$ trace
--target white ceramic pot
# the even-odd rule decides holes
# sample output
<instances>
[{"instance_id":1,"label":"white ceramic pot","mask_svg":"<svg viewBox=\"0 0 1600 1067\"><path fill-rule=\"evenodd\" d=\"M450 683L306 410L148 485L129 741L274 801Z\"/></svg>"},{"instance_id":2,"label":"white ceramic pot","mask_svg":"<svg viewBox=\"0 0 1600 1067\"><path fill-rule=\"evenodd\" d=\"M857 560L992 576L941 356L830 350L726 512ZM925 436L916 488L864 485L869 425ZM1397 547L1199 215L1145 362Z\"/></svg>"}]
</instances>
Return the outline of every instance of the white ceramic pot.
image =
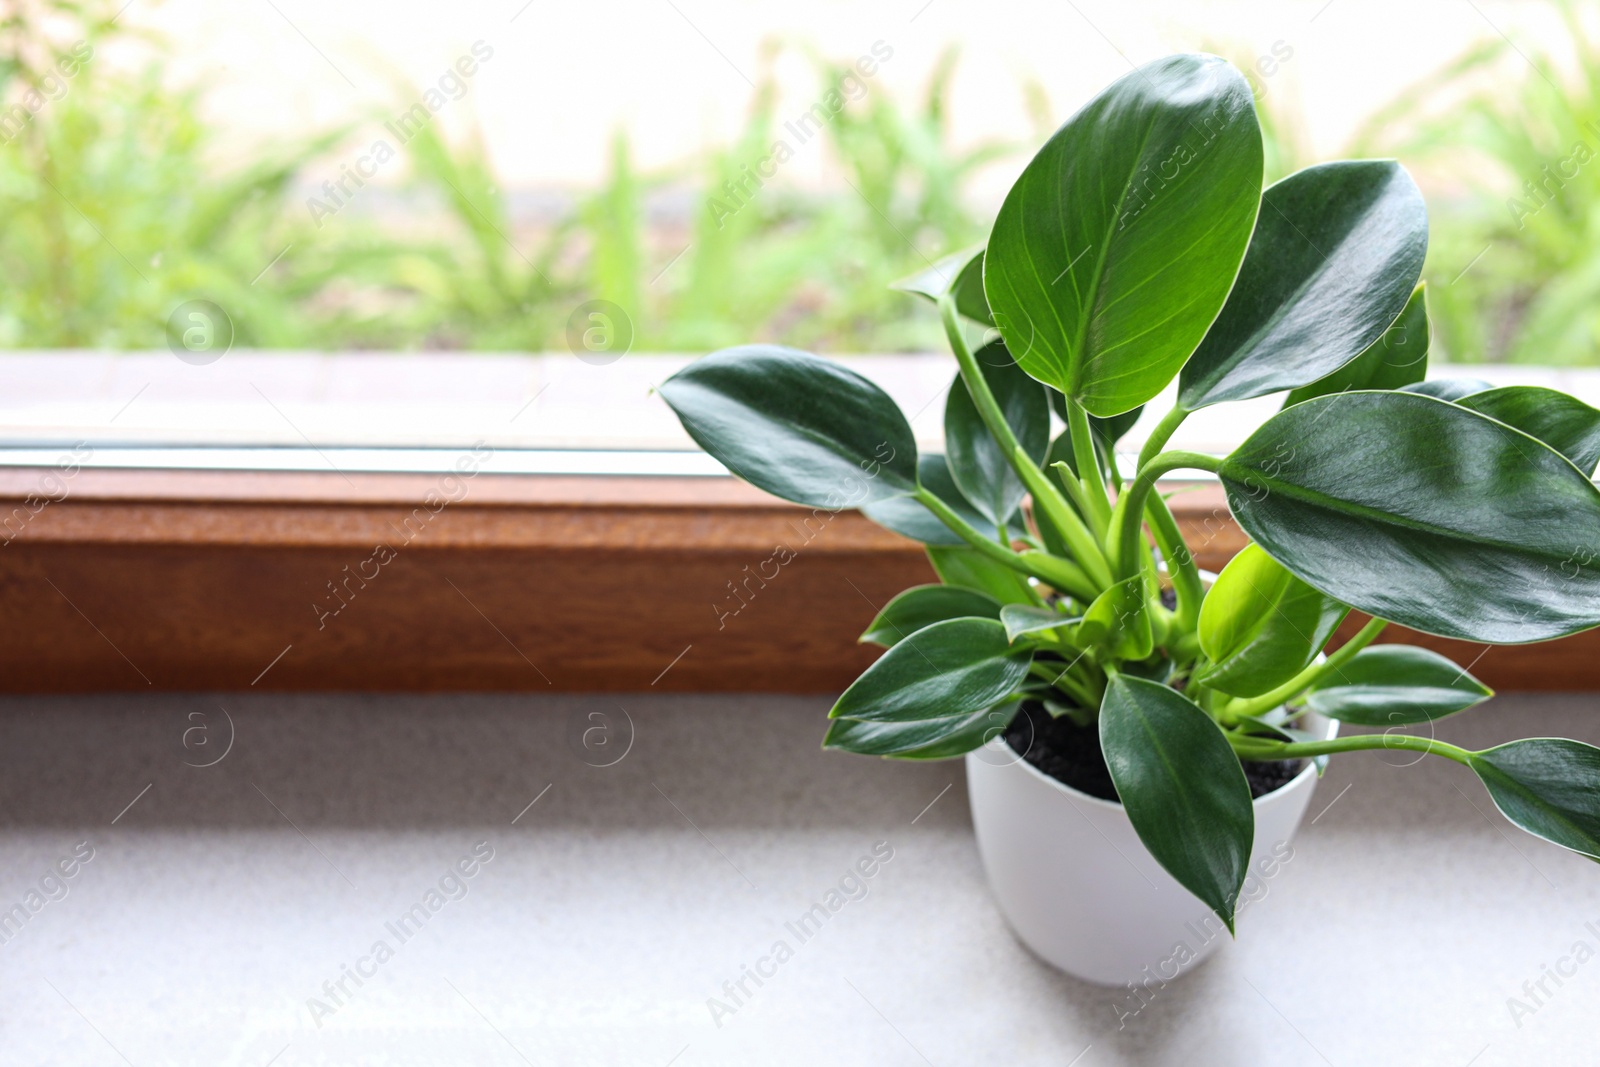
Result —
<instances>
[{"instance_id":1,"label":"white ceramic pot","mask_svg":"<svg viewBox=\"0 0 1600 1067\"><path fill-rule=\"evenodd\" d=\"M966 756L970 803L980 853L999 908L1021 941L1040 957L1069 974L1094 983L1148 990L1191 968L1230 938L1221 921L1159 865L1140 841L1121 805L1084 794L1047 776L1017 756L1001 736ZM1290 783L1254 801L1255 835L1249 874L1240 897L1241 924L1247 922L1248 906L1269 892L1271 881L1293 857L1292 840L1316 786L1316 770L1309 762ZM1306 718L1306 730L1332 739L1338 724L1314 715Z\"/></svg>"}]
</instances>

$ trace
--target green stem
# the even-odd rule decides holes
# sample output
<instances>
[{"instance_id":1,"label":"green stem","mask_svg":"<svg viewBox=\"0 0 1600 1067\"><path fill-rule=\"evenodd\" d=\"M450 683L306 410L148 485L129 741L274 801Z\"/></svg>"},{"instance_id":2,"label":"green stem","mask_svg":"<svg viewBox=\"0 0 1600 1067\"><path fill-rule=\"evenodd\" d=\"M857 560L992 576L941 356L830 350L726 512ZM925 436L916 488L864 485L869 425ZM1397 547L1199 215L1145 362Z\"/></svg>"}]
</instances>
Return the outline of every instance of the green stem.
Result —
<instances>
[{"instance_id":1,"label":"green stem","mask_svg":"<svg viewBox=\"0 0 1600 1067\"><path fill-rule=\"evenodd\" d=\"M1091 507L1085 489L1072 470L1071 466L1063 461L1058 461L1051 466L1056 471L1061 485L1071 502L1087 520L1092 514Z\"/></svg>"},{"instance_id":2,"label":"green stem","mask_svg":"<svg viewBox=\"0 0 1600 1067\"><path fill-rule=\"evenodd\" d=\"M1030 672L1077 701L1080 707L1091 714L1099 706L1099 702L1085 682L1075 677L1070 673L1070 669L1058 671L1053 664L1043 663L1036 660L1030 664Z\"/></svg>"},{"instance_id":3,"label":"green stem","mask_svg":"<svg viewBox=\"0 0 1600 1067\"><path fill-rule=\"evenodd\" d=\"M1068 419L1068 427L1081 485L1087 497L1090 511L1088 517L1094 525L1097 535L1104 538L1111 512L1110 500L1102 475L1099 458L1087 412L1071 395L1065 397Z\"/></svg>"},{"instance_id":4,"label":"green stem","mask_svg":"<svg viewBox=\"0 0 1600 1067\"><path fill-rule=\"evenodd\" d=\"M1252 760L1282 760L1325 755L1358 750L1388 749L1407 750L1439 755L1467 765L1473 752L1435 739L1396 734L1376 734L1356 735L1320 741L1284 743L1269 739L1229 733L1228 738L1240 758Z\"/></svg>"},{"instance_id":5,"label":"green stem","mask_svg":"<svg viewBox=\"0 0 1600 1067\"><path fill-rule=\"evenodd\" d=\"M1043 473L1023 449L1000 409L961 331L953 299L946 295L938 303L947 338L960 368L960 374L982 419L1031 495L1035 507L1041 509L1058 530L1080 565L1094 583L1097 592L1111 583L1110 567L1097 541L1069 506L1059 490Z\"/></svg>"},{"instance_id":6,"label":"green stem","mask_svg":"<svg viewBox=\"0 0 1600 1067\"><path fill-rule=\"evenodd\" d=\"M1152 459L1162 451L1168 441L1190 412L1180 406L1175 406L1158 423L1141 450L1138 460L1140 470L1149 464Z\"/></svg>"},{"instance_id":7,"label":"green stem","mask_svg":"<svg viewBox=\"0 0 1600 1067\"><path fill-rule=\"evenodd\" d=\"M1064 591L1080 597L1094 588L1087 575L1071 562L1054 557L1046 557L1053 561L1049 568L1035 567L1017 553L984 536L965 521L941 499L925 487L919 487L914 496L949 528L980 553L992 560L1020 573L1043 580L1056 588L1066 587Z\"/></svg>"},{"instance_id":8,"label":"green stem","mask_svg":"<svg viewBox=\"0 0 1600 1067\"><path fill-rule=\"evenodd\" d=\"M1373 618L1357 634L1319 664L1312 664L1281 686L1259 697L1232 702L1225 709L1225 719L1233 723L1243 718L1257 716L1287 703L1324 678L1340 669L1378 636L1388 624L1386 620Z\"/></svg>"},{"instance_id":9,"label":"green stem","mask_svg":"<svg viewBox=\"0 0 1600 1067\"><path fill-rule=\"evenodd\" d=\"M1196 561L1186 545L1177 522L1166 501L1159 493L1152 493L1147 500L1146 515L1168 569L1177 598L1177 621L1182 632L1194 632L1197 628L1204 592Z\"/></svg>"},{"instance_id":10,"label":"green stem","mask_svg":"<svg viewBox=\"0 0 1600 1067\"><path fill-rule=\"evenodd\" d=\"M1215 472L1219 466L1219 460L1199 453L1173 451L1159 454L1143 465L1137 477L1119 502L1119 527L1113 532L1117 538L1115 559L1119 576L1125 580L1138 574L1140 532L1148 500L1157 480L1171 471L1186 467ZM1126 507L1121 506L1123 500L1127 501Z\"/></svg>"}]
</instances>

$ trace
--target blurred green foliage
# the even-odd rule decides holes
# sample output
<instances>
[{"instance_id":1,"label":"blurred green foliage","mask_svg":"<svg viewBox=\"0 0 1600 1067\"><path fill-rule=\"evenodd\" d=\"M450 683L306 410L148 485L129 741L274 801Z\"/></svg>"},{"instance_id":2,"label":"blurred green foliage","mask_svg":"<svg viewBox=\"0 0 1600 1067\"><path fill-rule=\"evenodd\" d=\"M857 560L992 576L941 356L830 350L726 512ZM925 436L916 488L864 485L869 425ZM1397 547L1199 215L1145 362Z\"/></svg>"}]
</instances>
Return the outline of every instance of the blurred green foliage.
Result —
<instances>
[{"instance_id":1,"label":"blurred green foliage","mask_svg":"<svg viewBox=\"0 0 1600 1067\"><path fill-rule=\"evenodd\" d=\"M973 202L974 177L1027 147L1003 142L953 148L947 112L955 53L944 55L920 99L905 107L849 68L808 53L817 75L817 99L843 100L813 138L798 144L780 111L773 71L786 46L768 46L744 127L728 146L659 173L640 173L622 133L613 140L605 181L555 211L519 212L496 178L481 136L449 138L432 122L400 147L394 182L319 221L302 202L386 117L374 110L345 127L240 153L202 115L205 85L175 86L159 75L168 45L119 21L117 0L6 0L0 24L0 347L162 347L168 313L183 301L204 297L229 310L240 347L530 350L566 347L569 315L588 299L606 299L627 310L636 351L705 350L754 339L830 351L904 351L938 347L937 325L886 285L946 251L983 240L985 225ZM1550 0L1566 19L1568 48L1560 54L1498 40L1474 50L1374 116L1353 147L1358 154L1396 155L1429 178L1434 222L1428 273L1436 336L1450 359L1600 364L1600 49L1571 0ZM1267 70L1255 79L1271 181L1313 161L1289 87ZM847 187L834 195L804 193L772 158L779 141L796 154L825 153ZM1024 101L1040 138L1056 121L1037 86L1023 86ZM1267 58L1235 55L1243 69Z\"/></svg>"},{"instance_id":2,"label":"blurred green foliage","mask_svg":"<svg viewBox=\"0 0 1600 1067\"><path fill-rule=\"evenodd\" d=\"M855 192L841 196L804 195L782 178L744 187L734 212L715 210L779 139L772 47L744 129L731 147L663 174L639 174L622 134L614 142L606 180L555 219L518 223L478 136L448 143L436 124L427 124L401 147L405 181L349 211L338 197L334 217L316 218L299 200L352 149L356 125L249 152L245 165L218 173L219 131L200 118L203 87L173 88L158 76L166 45L151 36L137 40L143 70L96 58L139 35L116 21L114 1L13 0L0 29L0 238L0 347L161 347L170 310L187 299L208 298L229 311L240 346L279 348L453 348L511 350L563 347L571 310L592 297L610 300L628 311L636 350L706 349L753 337L823 348L867 350L921 349L937 341L936 328L886 285L949 248L983 239L983 227L967 206L970 177L1015 146L990 144L960 153L949 147L946 102L954 55L946 56L918 108L904 112L869 86L833 115L806 151L830 151ZM823 94L838 87L847 72L813 56Z\"/></svg>"},{"instance_id":3,"label":"blurred green foliage","mask_svg":"<svg viewBox=\"0 0 1600 1067\"><path fill-rule=\"evenodd\" d=\"M1396 155L1442 188L1430 199L1433 227L1426 276L1434 335L1451 361L1571 365L1600 365L1600 42L1582 16L1585 6L1571 0L1548 0L1564 28L1559 47L1498 38L1471 50L1373 116L1355 142L1358 153Z\"/></svg>"}]
</instances>

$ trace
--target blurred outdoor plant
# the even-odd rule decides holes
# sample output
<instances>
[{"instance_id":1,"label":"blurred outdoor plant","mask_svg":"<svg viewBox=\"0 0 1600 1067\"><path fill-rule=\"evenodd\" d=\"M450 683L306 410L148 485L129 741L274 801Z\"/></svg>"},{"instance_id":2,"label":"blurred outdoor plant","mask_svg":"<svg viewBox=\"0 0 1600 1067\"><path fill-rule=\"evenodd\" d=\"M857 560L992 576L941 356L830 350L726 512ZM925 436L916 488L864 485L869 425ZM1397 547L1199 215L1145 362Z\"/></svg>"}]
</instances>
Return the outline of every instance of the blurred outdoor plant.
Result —
<instances>
[{"instance_id":1,"label":"blurred outdoor plant","mask_svg":"<svg viewBox=\"0 0 1600 1067\"><path fill-rule=\"evenodd\" d=\"M1394 153L1457 186L1436 199L1435 241L1426 272L1436 339L1452 361L1584 365L1600 363L1600 161L1600 43L1573 0L1549 0L1565 30L1559 47L1497 38L1468 52L1372 117L1357 140L1356 151Z\"/></svg>"},{"instance_id":2,"label":"blurred outdoor plant","mask_svg":"<svg viewBox=\"0 0 1600 1067\"><path fill-rule=\"evenodd\" d=\"M340 130L261 150L240 166L217 172L215 134L199 117L200 90L169 88L159 77L163 43L118 21L116 5L100 0L13 0L0 24L0 236L0 264L8 283L0 293L0 345L158 347L165 343L167 315L182 301L202 295L225 306L235 321L237 344L292 348L361 332L346 312L316 310L312 301L336 280L360 274L351 257L327 245L312 247L309 222L288 207L289 188L298 171L343 138ZM103 52L118 48L147 62L141 70L103 62ZM310 251L267 269L281 252L296 244Z\"/></svg>"},{"instance_id":3,"label":"blurred outdoor plant","mask_svg":"<svg viewBox=\"0 0 1600 1067\"><path fill-rule=\"evenodd\" d=\"M297 201L357 125L256 149L219 172L220 130L202 117L204 86L174 87L158 75L167 44L120 21L114 0L17 0L0 19L0 257L9 284L0 295L0 347L162 347L168 313L185 300L204 297L229 310L238 345L272 348L465 348L507 350L563 347L572 308L597 297L626 309L635 350L704 349L752 335L831 348L892 350L929 347L937 332L884 295L887 281L925 264L921 250L971 243L984 233L967 206L971 176L1011 148L994 143L961 152L951 147L947 118L953 52L943 59L919 105L903 110L875 87L845 100L804 152L828 151L855 191L837 195L804 195L781 177L745 194L732 214L712 209L780 136L772 65L786 46L770 45L745 127L731 145L661 173L639 174L624 133L614 140L607 179L552 220L518 221L480 135L450 140L433 124L404 144L408 183L320 225ZM837 87L849 68L812 56L822 93ZM421 219L392 208L398 196L425 203Z\"/></svg>"},{"instance_id":4,"label":"blurred outdoor plant","mask_svg":"<svg viewBox=\"0 0 1600 1067\"><path fill-rule=\"evenodd\" d=\"M451 281L428 287L446 321L476 324L459 335L468 347L559 347L565 310L588 298L610 300L627 311L637 350L703 350L753 336L826 348L888 351L926 348L937 341L936 330L885 295L889 281L928 263L923 252L981 239L983 228L968 206L970 178L1018 146L988 142L964 151L951 147L947 115L954 51L942 58L919 107L908 111L870 87L856 101L846 98L821 130L852 192L806 196L781 179L753 182L749 176L780 136L773 63L783 48L770 45L744 128L730 146L673 172L643 176L634 168L626 135L616 135L606 181L541 238L540 251L529 259L510 246L508 206L495 184L478 141L456 151L432 134L415 161L417 182L450 205L455 224L470 236L467 256L440 265ZM849 68L813 56L822 99L849 77ZM677 207L653 220L652 203ZM478 203L463 190L484 190ZM809 144L795 146L795 152L820 150Z\"/></svg>"}]
</instances>

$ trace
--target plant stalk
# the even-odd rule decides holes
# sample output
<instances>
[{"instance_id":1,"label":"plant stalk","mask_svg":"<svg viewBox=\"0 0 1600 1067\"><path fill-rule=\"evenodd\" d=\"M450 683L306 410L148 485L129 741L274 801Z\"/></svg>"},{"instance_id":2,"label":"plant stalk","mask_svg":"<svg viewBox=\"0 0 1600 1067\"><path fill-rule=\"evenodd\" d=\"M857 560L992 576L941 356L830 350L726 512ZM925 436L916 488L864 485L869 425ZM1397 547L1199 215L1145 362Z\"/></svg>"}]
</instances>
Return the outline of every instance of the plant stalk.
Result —
<instances>
[{"instance_id":1,"label":"plant stalk","mask_svg":"<svg viewBox=\"0 0 1600 1067\"><path fill-rule=\"evenodd\" d=\"M1159 454L1141 466L1140 472L1119 502L1118 527L1111 532L1117 537L1115 559L1118 575L1123 581L1139 574L1138 554L1141 528L1150 496L1157 480L1173 470L1188 467L1214 472L1219 468L1219 460L1199 453L1174 451ZM1126 507L1121 506L1123 498L1127 501Z\"/></svg>"},{"instance_id":2,"label":"plant stalk","mask_svg":"<svg viewBox=\"0 0 1600 1067\"><path fill-rule=\"evenodd\" d=\"M1177 621L1180 632L1191 633L1197 629L1204 591L1197 564L1165 499L1158 493L1152 493L1147 500L1146 515L1160 551L1167 564L1177 599Z\"/></svg>"},{"instance_id":3,"label":"plant stalk","mask_svg":"<svg viewBox=\"0 0 1600 1067\"><path fill-rule=\"evenodd\" d=\"M1034 463L1020 444L1000 409L960 329L953 299L946 295L939 300L941 319L964 381L984 423L1001 447L1032 497L1035 507L1041 509L1061 533L1068 546L1077 557L1077 562L1093 581L1096 592L1111 583L1110 567L1097 541L1068 505L1061 493Z\"/></svg>"},{"instance_id":4,"label":"plant stalk","mask_svg":"<svg viewBox=\"0 0 1600 1067\"><path fill-rule=\"evenodd\" d=\"M1229 733L1228 739L1241 759L1258 761L1279 760L1318 756L1358 750L1389 749L1407 750L1440 755L1467 766L1473 752L1435 739L1385 733L1347 736L1323 741L1289 743Z\"/></svg>"},{"instance_id":5,"label":"plant stalk","mask_svg":"<svg viewBox=\"0 0 1600 1067\"><path fill-rule=\"evenodd\" d=\"M1372 618L1358 633L1321 663L1308 666L1287 683L1259 697L1235 701L1225 707L1224 716L1227 721L1236 722L1241 719L1256 716L1285 704L1330 674L1340 669L1379 635L1389 623L1385 620Z\"/></svg>"},{"instance_id":6,"label":"plant stalk","mask_svg":"<svg viewBox=\"0 0 1600 1067\"><path fill-rule=\"evenodd\" d=\"M1039 579L1074 596L1095 595L1092 591L1094 587L1087 574L1071 562L1054 557L1049 573L1031 565L1017 553L984 536L966 522L942 500L924 487L918 487L915 497L949 528L975 549L990 559L1025 575Z\"/></svg>"},{"instance_id":7,"label":"plant stalk","mask_svg":"<svg viewBox=\"0 0 1600 1067\"><path fill-rule=\"evenodd\" d=\"M1102 475L1099 458L1087 412L1070 394L1065 400L1068 417L1068 428L1078 469L1078 480L1088 501L1089 513L1087 517L1094 526L1097 536L1103 538L1106 533L1111 512L1110 501Z\"/></svg>"},{"instance_id":8,"label":"plant stalk","mask_svg":"<svg viewBox=\"0 0 1600 1067\"><path fill-rule=\"evenodd\" d=\"M1158 423L1143 447L1138 458L1138 466L1141 470L1146 466L1163 450L1173 434L1190 413L1187 409L1176 405Z\"/></svg>"}]
</instances>

